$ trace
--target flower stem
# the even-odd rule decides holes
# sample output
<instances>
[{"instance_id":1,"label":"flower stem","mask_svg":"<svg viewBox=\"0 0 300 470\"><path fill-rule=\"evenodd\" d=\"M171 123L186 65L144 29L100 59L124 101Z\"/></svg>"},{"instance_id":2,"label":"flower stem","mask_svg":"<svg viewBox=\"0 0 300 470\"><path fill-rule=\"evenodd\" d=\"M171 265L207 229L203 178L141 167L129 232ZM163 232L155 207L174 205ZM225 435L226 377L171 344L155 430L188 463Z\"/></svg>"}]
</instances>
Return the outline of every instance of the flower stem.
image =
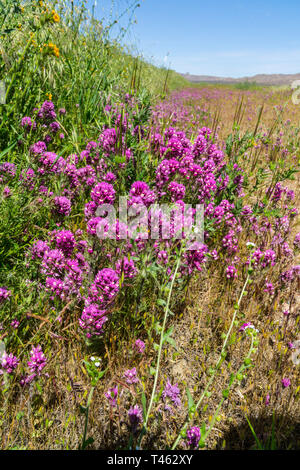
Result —
<instances>
[{"instance_id":1,"label":"flower stem","mask_svg":"<svg viewBox=\"0 0 300 470\"><path fill-rule=\"evenodd\" d=\"M250 278L249 271L244 284L239 298L237 303L237 307L235 308L231 323L226 336L224 340L222 348L215 368L212 374L210 379L207 384L195 407L194 411L191 415L195 415L203 400L207 392L214 380L215 375L221 364L224 352L226 348L236 317L238 311L247 286ZM176 448L182 438L182 434L187 428L189 422L191 418L190 413L186 422L182 428L175 442L172 447L172 451ZM251 266L251 260L250 262L250 268Z\"/></svg>"}]
</instances>

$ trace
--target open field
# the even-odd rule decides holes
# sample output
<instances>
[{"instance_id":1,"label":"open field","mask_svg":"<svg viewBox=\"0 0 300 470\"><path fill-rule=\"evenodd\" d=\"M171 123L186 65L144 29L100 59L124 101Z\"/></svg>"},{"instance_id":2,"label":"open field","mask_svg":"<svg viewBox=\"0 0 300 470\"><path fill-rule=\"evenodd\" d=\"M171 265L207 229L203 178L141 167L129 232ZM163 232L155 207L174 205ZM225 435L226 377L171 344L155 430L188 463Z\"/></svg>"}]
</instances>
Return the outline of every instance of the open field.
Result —
<instances>
[{"instance_id":1,"label":"open field","mask_svg":"<svg viewBox=\"0 0 300 470\"><path fill-rule=\"evenodd\" d=\"M0 449L45 449L300 449L300 326L300 230L299 223L300 105L294 104L293 90L264 87L241 89L231 86L192 86L174 72L153 67L109 40L109 32L82 7L70 9L68 3L3 1L0 5L0 80L5 86L4 104L0 104ZM197 205L204 209L203 239L199 241L197 231L188 232L197 222ZM187 224L183 231L176 216L187 205L193 206L183 215ZM127 221L118 210L121 197L126 198ZM175 212L169 217L160 207L170 204ZM160 221L155 238L150 229L154 220ZM112 206L117 211L115 220L107 219Z\"/></svg>"}]
</instances>

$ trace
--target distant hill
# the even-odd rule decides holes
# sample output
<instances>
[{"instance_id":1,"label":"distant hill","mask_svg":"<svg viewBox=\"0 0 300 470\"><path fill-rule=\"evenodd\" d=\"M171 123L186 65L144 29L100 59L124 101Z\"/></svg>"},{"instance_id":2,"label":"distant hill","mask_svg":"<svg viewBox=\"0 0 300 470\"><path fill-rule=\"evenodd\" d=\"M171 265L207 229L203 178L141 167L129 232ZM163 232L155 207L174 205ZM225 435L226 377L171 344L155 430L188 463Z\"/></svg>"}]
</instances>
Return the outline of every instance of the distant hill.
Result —
<instances>
[{"instance_id":1,"label":"distant hill","mask_svg":"<svg viewBox=\"0 0 300 470\"><path fill-rule=\"evenodd\" d=\"M193 83L205 82L209 83L224 84L234 84L247 82L251 83L255 83L259 85L291 85L292 82L296 80L300 80L300 73L296 74L259 74L249 77L234 78L230 77L220 77L205 75L192 75L187 73L185 74L180 74L187 80Z\"/></svg>"}]
</instances>

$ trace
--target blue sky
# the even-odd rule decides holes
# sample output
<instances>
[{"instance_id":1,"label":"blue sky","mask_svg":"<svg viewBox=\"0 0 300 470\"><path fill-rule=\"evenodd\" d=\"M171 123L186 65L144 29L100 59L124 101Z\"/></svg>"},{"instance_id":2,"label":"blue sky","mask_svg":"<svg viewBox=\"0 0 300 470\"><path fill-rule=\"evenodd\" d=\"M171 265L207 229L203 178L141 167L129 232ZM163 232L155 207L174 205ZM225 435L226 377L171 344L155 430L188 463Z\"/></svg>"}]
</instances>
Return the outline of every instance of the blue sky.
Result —
<instances>
[{"instance_id":1,"label":"blue sky","mask_svg":"<svg viewBox=\"0 0 300 470\"><path fill-rule=\"evenodd\" d=\"M178 72L188 72L192 74L228 76L237 77L254 75L258 73L300 73L300 0L294 0L235 0L231 1L217 0L210 2L199 0L140 0L141 6L135 12L136 24L132 25L124 40L139 52L158 65L169 65ZM103 17L103 11L106 17L111 0L97 0L96 16ZM130 3L130 0L114 0L113 11L119 12ZM127 20L125 15L121 24L125 24Z\"/></svg>"}]
</instances>

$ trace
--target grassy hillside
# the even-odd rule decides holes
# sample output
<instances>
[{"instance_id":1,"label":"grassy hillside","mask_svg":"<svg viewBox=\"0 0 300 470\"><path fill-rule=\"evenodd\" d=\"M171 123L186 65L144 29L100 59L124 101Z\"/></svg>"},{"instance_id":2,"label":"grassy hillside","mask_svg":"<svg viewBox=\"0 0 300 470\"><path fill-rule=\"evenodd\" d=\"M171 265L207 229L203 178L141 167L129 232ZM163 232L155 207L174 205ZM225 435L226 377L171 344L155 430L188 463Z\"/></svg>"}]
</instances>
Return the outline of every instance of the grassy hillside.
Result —
<instances>
[{"instance_id":1,"label":"grassy hillside","mask_svg":"<svg viewBox=\"0 0 300 470\"><path fill-rule=\"evenodd\" d=\"M1 48L0 77L6 86L6 106L0 107L0 143L3 151L7 144L14 145L18 136L16 125L22 116L27 115L42 101L51 97L58 107L64 106L73 109L78 106L78 117L83 128L97 128L103 114L103 109L108 99L116 103L122 95L128 92L139 94L150 94L154 98L166 93L167 89L173 89L186 83L184 79L174 72L156 68L142 60L134 58L119 46L109 40L110 26L103 27L102 22L89 17L84 4L72 7L73 2L61 2L54 4L29 1L23 3L14 0L1 2Z\"/></svg>"}]
</instances>

